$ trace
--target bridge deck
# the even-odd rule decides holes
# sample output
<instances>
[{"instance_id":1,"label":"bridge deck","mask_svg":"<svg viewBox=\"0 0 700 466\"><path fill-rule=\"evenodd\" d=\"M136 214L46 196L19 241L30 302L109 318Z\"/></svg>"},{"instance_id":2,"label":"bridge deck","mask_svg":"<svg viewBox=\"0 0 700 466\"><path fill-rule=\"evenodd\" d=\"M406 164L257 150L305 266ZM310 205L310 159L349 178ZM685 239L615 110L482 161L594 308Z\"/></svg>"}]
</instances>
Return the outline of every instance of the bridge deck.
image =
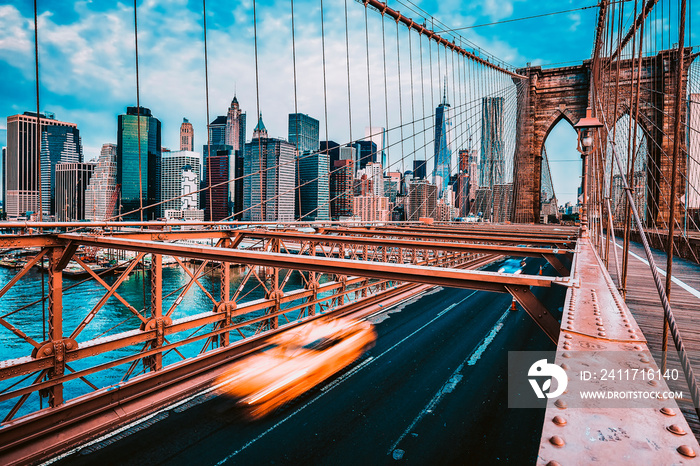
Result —
<instances>
[{"instance_id":1,"label":"bridge deck","mask_svg":"<svg viewBox=\"0 0 700 466\"><path fill-rule=\"evenodd\" d=\"M631 242L628 271L627 304L647 340L649 349L654 353L660 368L661 362L657 356L661 352L662 338L663 312L642 245ZM679 280L673 282L671 292L671 304L682 335L685 347L692 361L696 375L700 375L700 265L683 259L674 259L673 276ZM700 422L689 398L685 401L680 399L678 403L696 437L700 440ZM665 272L666 264L665 254L658 250L653 250L655 262L660 270ZM675 382L669 379L669 387L673 390L682 390L688 393L687 385L683 379ZM677 356L670 352L668 367L680 369ZM614 259L611 254L609 262L609 272L617 284ZM622 258L621 245L618 238L618 256L621 264ZM669 347L673 349L673 343L669 334Z\"/></svg>"}]
</instances>

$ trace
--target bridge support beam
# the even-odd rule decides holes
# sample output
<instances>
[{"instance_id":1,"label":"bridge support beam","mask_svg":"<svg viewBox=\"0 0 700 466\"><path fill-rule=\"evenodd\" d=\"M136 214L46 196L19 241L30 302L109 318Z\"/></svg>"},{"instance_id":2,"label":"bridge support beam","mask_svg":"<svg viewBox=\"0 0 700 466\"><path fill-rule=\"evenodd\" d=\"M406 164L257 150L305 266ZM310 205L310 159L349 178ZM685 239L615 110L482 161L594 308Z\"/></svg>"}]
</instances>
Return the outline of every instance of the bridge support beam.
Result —
<instances>
[{"instance_id":1,"label":"bridge support beam","mask_svg":"<svg viewBox=\"0 0 700 466\"><path fill-rule=\"evenodd\" d=\"M535 322L555 344L558 342L560 330L560 324L541 302L533 294L529 287L525 286L517 286L505 285L506 289L513 297L525 310Z\"/></svg>"}]
</instances>

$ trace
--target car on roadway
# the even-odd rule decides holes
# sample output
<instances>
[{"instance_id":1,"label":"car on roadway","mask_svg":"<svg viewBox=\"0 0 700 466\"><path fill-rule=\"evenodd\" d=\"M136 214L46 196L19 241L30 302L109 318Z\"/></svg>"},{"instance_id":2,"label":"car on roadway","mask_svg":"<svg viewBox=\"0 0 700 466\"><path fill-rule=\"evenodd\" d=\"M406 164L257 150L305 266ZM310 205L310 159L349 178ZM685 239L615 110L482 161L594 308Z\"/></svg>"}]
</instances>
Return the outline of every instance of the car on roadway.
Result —
<instances>
[{"instance_id":1,"label":"car on roadway","mask_svg":"<svg viewBox=\"0 0 700 466\"><path fill-rule=\"evenodd\" d=\"M228 395L235 398L245 417L252 420L261 418L306 392L353 362L374 345L376 338L376 333L371 323L347 318L340 318L332 320L316 320L274 336L265 347L238 362L219 379Z\"/></svg>"},{"instance_id":2,"label":"car on roadway","mask_svg":"<svg viewBox=\"0 0 700 466\"><path fill-rule=\"evenodd\" d=\"M498 270L499 273L520 274L522 273L522 270L526 263L524 259L511 259L504 260L504 262Z\"/></svg>"}]
</instances>

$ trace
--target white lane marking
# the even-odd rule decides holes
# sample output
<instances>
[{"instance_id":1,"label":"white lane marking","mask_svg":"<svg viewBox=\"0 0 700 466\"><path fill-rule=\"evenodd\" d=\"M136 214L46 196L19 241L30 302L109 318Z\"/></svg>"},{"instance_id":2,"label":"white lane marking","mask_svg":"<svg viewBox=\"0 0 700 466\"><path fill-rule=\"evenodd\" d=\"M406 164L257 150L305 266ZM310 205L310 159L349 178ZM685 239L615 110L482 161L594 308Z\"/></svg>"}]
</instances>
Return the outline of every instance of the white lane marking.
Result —
<instances>
[{"instance_id":1,"label":"white lane marking","mask_svg":"<svg viewBox=\"0 0 700 466\"><path fill-rule=\"evenodd\" d=\"M400 443L427 414L432 413L433 410L440 402L446 393L451 393L463 378L462 371L465 365L474 366L483 353L503 326L503 322L511 311L509 307L497 321L486 336L482 340L478 346L471 352L470 356L461 363L451 375L450 377L423 409L413 420L407 428L388 450L387 455L392 455L396 448ZM404 451L402 449L400 457L403 456Z\"/></svg>"},{"instance_id":2,"label":"white lane marking","mask_svg":"<svg viewBox=\"0 0 700 466\"><path fill-rule=\"evenodd\" d=\"M450 306L441 312L425 324L392 346L376 357L370 357L344 375L321 388L321 393L265 431L255 438L251 440L237 450L231 453L223 459L216 463L216 466L220 466L228 461L281 425L306 408L315 402L327 393L360 371L384 356L402 343L406 341L418 333L437 320L449 310L462 303L479 291L474 291L457 303Z\"/></svg>"},{"instance_id":3,"label":"white lane marking","mask_svg":"<svg viewBox=\"0 0 700 466\"><path fill-rule=\"evenodd\" d=\"M700 291L699 291L672 275L671 280L685 290L700 300ZM631 255L649 267L649 262L645 259L636 254L630 250L629 253ZM666 276L666 272L658 267L656 267L657 271L664 276ZM616 246L621 249L625 249L622 246L616 243Z\"/></svg>"}]
</instances>

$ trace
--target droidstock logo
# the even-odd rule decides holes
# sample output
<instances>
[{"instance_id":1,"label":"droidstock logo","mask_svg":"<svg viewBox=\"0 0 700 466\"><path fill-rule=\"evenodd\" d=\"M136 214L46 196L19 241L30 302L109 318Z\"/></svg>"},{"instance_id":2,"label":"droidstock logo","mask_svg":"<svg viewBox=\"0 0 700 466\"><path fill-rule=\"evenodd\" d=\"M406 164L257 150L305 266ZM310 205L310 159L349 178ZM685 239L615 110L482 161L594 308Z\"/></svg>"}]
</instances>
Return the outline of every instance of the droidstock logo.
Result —
<instances>
[{"instance_id":1,"label":"droidstock logo","mask_svg":"<svg viewBox=\"0 0 700 466\"><path fill-rule=\"evenodd\" d=\"M538 398L554 398L559 396L566 390L568 379L566 372L559 365L547 363L547 359L542 359L535 362L530 368L528 372L528 377L547 377L541 387L537 379L528 379L534 391ZM557 387L555 391L551 392L552 384L552 379L556 379Z\"/></svg>"}]
</instances>

